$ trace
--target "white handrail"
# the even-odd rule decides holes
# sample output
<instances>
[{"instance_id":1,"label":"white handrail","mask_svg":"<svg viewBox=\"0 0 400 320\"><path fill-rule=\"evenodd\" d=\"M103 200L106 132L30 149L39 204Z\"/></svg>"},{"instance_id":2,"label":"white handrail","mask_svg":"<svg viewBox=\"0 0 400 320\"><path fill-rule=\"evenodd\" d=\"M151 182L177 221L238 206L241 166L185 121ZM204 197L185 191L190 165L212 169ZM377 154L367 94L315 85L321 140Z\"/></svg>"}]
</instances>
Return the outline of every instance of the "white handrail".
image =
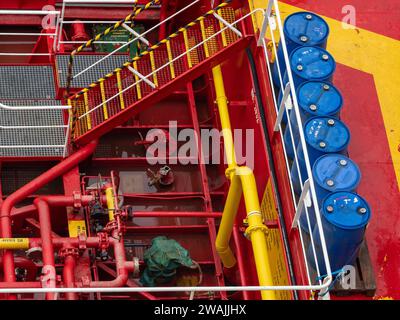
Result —
<instances>
[{"instance_id":1,"label":"white handrail","mask_svg":"<svg viewBox=\"0 0 400 320\"><path fill-rule=\"evenodd\" d=\"M186 10L191 7L195 4L201 0L195 0L188 5L183 8L172 15L167 17L166 19L160 22L151 28L147 30L140 35L140 37L136 37L113 51L107 55L103 57L94 63L90 66L73 76L73 79L77 78L77 77L86 72L98 64L125 47L134 42L138 40L139 38L144 36L158 27L164 23L165 23L173 18Z\"/></svg>"},{"instance_id":2,"label":"white handrail","mask_svg":"<svg viewBox=\"0 0 400 320\"><path fill-rule=\"evenodd\" d=\"M0 103L0 109L12 110L16 111L31 110L64 110L71 109L71 106L67 105L45 106L9 106L2 103Z\"/></svg>"},{"instance_id":3,"label":"white handrail","mask_svg":"<svg viewBox=\"0 0 400 320\"><path fill-rule=\"evenodd\" d=\"M109 292L130 293L139 292L184 292L193 291L197 292L212 291L264 291L268 290L279 291L287 291L294 290L298 291L303 290L322 290L329 287L330 283L327 282L322 285L313 285L305 286L295 285L291 286L287 285L281 286L197 286L157 287L104 287L92 288L88 287L70 288L60 288L62 287L54 288L0 288L0 293L45 293L50 292L57 293L70 293L68 292L85 293L100 292L104 293Z\"/></svg>"}]
</instances>

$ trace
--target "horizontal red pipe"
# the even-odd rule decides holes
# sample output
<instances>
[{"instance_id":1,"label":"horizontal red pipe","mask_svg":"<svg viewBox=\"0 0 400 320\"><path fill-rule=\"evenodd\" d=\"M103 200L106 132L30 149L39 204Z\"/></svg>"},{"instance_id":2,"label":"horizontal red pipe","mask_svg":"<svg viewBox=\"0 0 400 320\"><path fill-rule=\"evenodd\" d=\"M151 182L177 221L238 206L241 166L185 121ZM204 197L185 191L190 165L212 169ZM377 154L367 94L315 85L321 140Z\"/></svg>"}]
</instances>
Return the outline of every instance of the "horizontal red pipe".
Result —
<instances>
[{"instance_id":1,"label":"horizontal red pipe","mask_svg":"<svg viewBox=\"0 0 400 320\"><path fill-rule=\"evenodd\" d=\"M166 218L171 217L175 217L190 218L194 217L203 218L221 218L222 216L222 212L207 212L195 211L191 212L187 211L186 212L172 211L139 211L135 211L133 214L133 218L155 217L164 217Z\"/></svg>"}]
</instances>

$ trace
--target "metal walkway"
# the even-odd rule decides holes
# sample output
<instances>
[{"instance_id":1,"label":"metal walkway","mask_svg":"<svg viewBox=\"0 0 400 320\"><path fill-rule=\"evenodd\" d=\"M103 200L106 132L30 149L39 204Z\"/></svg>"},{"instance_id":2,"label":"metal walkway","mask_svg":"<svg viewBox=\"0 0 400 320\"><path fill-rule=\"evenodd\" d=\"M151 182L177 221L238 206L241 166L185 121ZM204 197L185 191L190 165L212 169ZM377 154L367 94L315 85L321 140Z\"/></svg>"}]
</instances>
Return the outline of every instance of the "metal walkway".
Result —
<instances>
[{"instance_id":1,"label":"metal walkway","mask_svg":"<svg viewBox=\"0 0 400 320\"><path fill-rule=\"evenodd\" d=\"M53 68L51 65L29 66L0 65L0 99L56 99L55 90L55 85L53 72Z\"/></svg>"}]
</instances>

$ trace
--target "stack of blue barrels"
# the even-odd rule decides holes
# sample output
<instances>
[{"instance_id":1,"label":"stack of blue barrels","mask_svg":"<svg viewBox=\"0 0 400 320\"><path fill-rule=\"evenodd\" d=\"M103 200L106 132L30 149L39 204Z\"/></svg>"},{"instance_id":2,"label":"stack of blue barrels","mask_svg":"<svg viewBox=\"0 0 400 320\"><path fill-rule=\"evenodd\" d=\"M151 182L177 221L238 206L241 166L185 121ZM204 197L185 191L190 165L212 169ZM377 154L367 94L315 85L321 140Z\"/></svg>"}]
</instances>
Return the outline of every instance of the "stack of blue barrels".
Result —
<instances>
[{"instance_id":1,"label":"stack of blue barrels","mask_svg":"<svg viewBox=\"0 0 400 320\"><path fill-rule=\"evenodd\" d=\"M345 265L354 263L365 234L366 227L371 217L371 211L368 204L356 191L361 179L361 173L356 163L349 158L347 150L350 140L350 132L345 123L340 120L340 115L343 105L342 93L333 85L333 77L336 66L335 60L326 49L329 32L329 26L322 18L312 12L297 12L287 17L284 24L284 32L289 58L289 62L293 77L303 127L298 129L295 112L290 110L288 117L282 120L285 125L284 142L288 157L292 162L291 177L296 195L300 196L302 183L308 178L302 146L300 142L299 130L303 130L313 176L330 263L333 271L339 270ZM300 225L305 232L309 232L308 221L311 227L320 274L327 273L323 257L319 232L316 223L316 214L312 208L308 208L308 220L304 209L300 216ZM283 75L283 86L288 82L282 47L280 43L277 53L278 62L273 65L273 80L275 88L280 92L278 103L282 98L282 91L278 68ZM311 245L307 252L308 259L315 269L314 254ZM295 155L298 160L301 179L298 174ZM293 131L289 131L289 121ZM293 148L292 139L297 147Z\"/></svg>"}]
</instances>

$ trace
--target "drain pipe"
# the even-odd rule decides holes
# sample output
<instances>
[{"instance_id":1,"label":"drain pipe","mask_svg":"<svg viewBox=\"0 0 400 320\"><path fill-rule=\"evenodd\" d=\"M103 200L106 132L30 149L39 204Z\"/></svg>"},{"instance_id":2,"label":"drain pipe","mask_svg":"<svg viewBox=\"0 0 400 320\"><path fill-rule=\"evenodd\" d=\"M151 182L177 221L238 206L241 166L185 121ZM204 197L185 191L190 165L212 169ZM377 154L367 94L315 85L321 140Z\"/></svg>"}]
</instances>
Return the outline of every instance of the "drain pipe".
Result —
<instances>
[{"instance_id":1,"label":"drain pipe","mask_svg":"<svg viewBox=\"0 0 400 320\"><path fill-rule=\"evenodd\" d=\"M6 200L1 204L0 223L1 236L4 238L12 238L11 213L13 206L48 183L52 181L61 175L69 171L74 167L87 158L94 152L97 145L97 141L93 141L88 144L58 164L49 170L33 180L6 198ZM4 250L3 259L4 281L7 282L15 282L15 274L14 269L15 269L13 252L9 250ZM10 296L11 300L16 296Z\"/></svg>"},{"instance_id":2,"label":"drain pipe","mask_svg":"<svg viewBox=\"0 0 400 320\"><path fill-rule=\"evenodd\" d=\"M42 281L43 287L53 288L56 287L56 275L54 253L54 249L52 239L52 232L50 216L50 208L47 202L40 198L34 199L34 204L38 211L39 220L40 224L40 233L42 241L42 249L43 265L42 272L44 281ZM54 300L56 294L48 292L46 295L46 300Z\"/></svg>"},{"instance_id":3,"label":"drain pipe","mask_svg":"<svg viewBox=\"0 0 400 320\"><path fill-rule=\"evenodd\" d=\"M229 242L232 234L234 224L242 193L243 193L247 216L248 227L245 234L250 240L252 244L253 252L259 283L262 286L273 286L273 279L266 240L268 229L263 223L255 178L253 172L250 168L237 166L229 114L227 99L224 86L222 71L220 65L212 69L216 94L216 100L220 116L224 140L224 144L228 162L228 168L225 175L232 181L229 190L215 244L217 252L220 256L222 262L226 268L233 268L236 264L236 260L229 246ZM275 291L261 291L262 300L276 300Z\"/></svg>"}]
</instances>

